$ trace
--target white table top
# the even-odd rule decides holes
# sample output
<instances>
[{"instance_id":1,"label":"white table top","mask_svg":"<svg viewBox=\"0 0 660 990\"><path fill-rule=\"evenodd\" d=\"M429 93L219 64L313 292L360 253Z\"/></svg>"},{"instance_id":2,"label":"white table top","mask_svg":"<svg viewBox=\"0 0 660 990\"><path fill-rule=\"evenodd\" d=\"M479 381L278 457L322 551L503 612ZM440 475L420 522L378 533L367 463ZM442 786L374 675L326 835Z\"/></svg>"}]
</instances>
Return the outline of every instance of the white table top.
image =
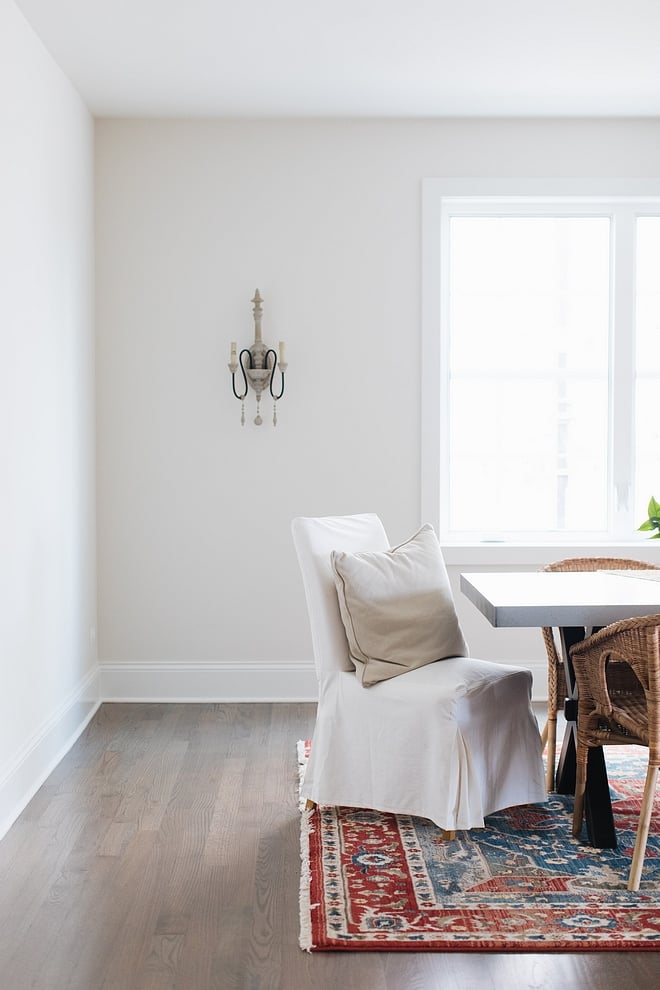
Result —
<instances>
[{"instance_id":1,"label":"white table top","mask_svg":"<svg viewBox=\"0 0 660 990\"><path fill-rule=\"evenodd\" d=\"M460 589L495 627L586 626L603 626L620 619L660 613L660 571L640 571L550 572L535 571L531 572L495 572L461 573Z\"/></svg>"}]
</instances>

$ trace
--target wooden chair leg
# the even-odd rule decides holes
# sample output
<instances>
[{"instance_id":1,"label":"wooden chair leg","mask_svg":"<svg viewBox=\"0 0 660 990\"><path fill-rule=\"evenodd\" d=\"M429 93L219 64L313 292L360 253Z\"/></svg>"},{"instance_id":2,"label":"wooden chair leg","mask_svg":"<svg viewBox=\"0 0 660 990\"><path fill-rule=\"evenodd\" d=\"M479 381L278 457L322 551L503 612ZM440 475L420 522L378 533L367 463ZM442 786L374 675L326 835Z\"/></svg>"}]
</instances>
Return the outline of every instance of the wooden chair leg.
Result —
<instances>
[{"instance_id":1,"label":"wooden chair leg","mask_svg":"<svg viewBox=\"0 0 660 990\"><path fill-rule=\"evenodd\" d=\"M313 809L316 807L316 803L310 799L307 799L306 802L305 806L305 810L308 811Z\"/></svg>"},{"instance_id":2,"label":"wooden chair leg","mask_svg":"<svg viewBox=\"0 0 660 990\"><path fill-rule=\"evenodd\" d=\"M555 714L554 718L549 716L546 725L547 748L546 755L546 790L550 792L555 790L555 770L556 748L556 740L557 720Z\"/></svg>"},{"instance_id":3,"label":"wooden chair leg","mask_svg":"<svg viewBox=\"0 0 660 990\"><path fill-rule=\"evenodd\" d=\"M628 891L637 891L639 887L649 830L657 779L657 767L649 765L647 772L637 833L628 885Z\"/></svg>"},{"instance_id":4,"label":"wooden chair leg","mask_svg":"<svg viewBox=\"0 0 660 990\"><path fill-rule=\"evenodd\" d=\"M455 840L456 836L456 830L446 830L442 829L441 832L441 838L447 841L451 841Z\"/></svg>"}]
</instances>

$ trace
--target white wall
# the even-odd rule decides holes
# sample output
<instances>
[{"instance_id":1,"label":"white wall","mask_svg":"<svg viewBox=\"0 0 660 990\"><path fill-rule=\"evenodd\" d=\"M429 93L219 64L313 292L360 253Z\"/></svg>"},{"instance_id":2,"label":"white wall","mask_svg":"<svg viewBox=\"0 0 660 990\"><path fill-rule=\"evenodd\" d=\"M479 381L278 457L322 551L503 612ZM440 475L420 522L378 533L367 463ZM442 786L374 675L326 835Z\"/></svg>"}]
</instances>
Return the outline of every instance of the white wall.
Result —
<instances>
[{"instance_id":1,"label":"white wall","mask_svg":"<svg viewBox=\"0 0 660 990\"><path fill-rule=\"evenodd\" d=\"M0 372L0 672L0 835L93 712L98 696L96 647L89 634L96 626L95 544L93 272L93 125L87 110L11 1L0 0Z\"/></svg>"},{"instance_id":2,"label":"white wall","mask_svg":"<svg viewBox=\"0 0 660 990\"><path fill-rule=\"evenodd\" d=\"M407 537L420 522L420 181L427 176L655 176L660 171L660 124L656 121L262 121L103 121L97 121L97 261L99 602L100 652L105 696L289 696L313 693L310 639L288 525L293 515L379 511L393 541ZM290 372L276 430L267 424L241 427L239 403L231 396L227 362L232 338L244 346L252 342L251 296L258 285L264 298L264 339L270 344L286 338ZM545 693L541 637L535 630L493 632L465 601L460 605L468 637L477 652L529 661L538 671L536 695Z\"/></svg>"}]
</instances>

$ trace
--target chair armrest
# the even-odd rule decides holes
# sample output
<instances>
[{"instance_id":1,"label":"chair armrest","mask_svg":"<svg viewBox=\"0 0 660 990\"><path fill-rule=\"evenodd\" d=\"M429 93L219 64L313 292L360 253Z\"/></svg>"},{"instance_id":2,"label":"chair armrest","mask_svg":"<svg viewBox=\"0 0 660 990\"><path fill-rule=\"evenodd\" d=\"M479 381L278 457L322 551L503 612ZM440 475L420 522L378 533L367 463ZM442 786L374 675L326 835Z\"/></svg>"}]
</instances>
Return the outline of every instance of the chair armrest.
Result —
<instances>
[{"instance_id":1,"label":"chair armrest","mask_svg":"<svg viewBox=\"0 0 660 990\"><path fill-rule=\"evenodd\" d=\"M583 677L588 684L588 690L596 705L603 714L608 715L612 713L612 703L607 678L608 664L617 662L626 664L632 669L645 692L649 690L649 669L658 669L658 635L660 628L660 614L623 620L611 624L572 647L570 653L578 681Z\"/></svg>"}]
</instances>

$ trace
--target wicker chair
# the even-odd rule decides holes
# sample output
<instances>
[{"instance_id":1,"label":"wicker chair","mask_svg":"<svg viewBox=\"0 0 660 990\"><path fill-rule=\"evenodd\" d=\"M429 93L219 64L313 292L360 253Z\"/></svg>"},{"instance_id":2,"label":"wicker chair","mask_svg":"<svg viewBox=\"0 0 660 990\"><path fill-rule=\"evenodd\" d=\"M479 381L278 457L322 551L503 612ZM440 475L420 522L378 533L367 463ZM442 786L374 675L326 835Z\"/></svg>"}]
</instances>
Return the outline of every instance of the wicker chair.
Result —
<instances>
[{"instance_id":1,"label":"wicker chair","mask_svg":"<svg viewBox=\"0 0 660 990\"><path fill-rule=\"evenodd\" d=\"M555 789L556 734L558 709L563 712L567 691L563 659L557 648L553 628L545 627L542 632L547 654L548 666L548 698L547 721L542 733L543 742L547 745L546 785L548 792ZM582 572L600 570L629 570L660 569L657 565L630 559L599 557L567 558L547 565L543 571L565 571Z\"/></svg>"},{"instance_id":2,"label":"wicker chair","mask_svg":"<svg viewBox=\"0 0 660 990\"><path fill-rule=\"evenodd\" d=\"M647 617L627 619L609 625L571 648L571 656L578 687L578 709L576 785L573 825L573 834L578 837L582 829L589 748L605 745L635 744L648 747L649 755L645 786L627 890L638 891L646 847L660 758L660 614Z\"/></svg>"}]
</instances>

